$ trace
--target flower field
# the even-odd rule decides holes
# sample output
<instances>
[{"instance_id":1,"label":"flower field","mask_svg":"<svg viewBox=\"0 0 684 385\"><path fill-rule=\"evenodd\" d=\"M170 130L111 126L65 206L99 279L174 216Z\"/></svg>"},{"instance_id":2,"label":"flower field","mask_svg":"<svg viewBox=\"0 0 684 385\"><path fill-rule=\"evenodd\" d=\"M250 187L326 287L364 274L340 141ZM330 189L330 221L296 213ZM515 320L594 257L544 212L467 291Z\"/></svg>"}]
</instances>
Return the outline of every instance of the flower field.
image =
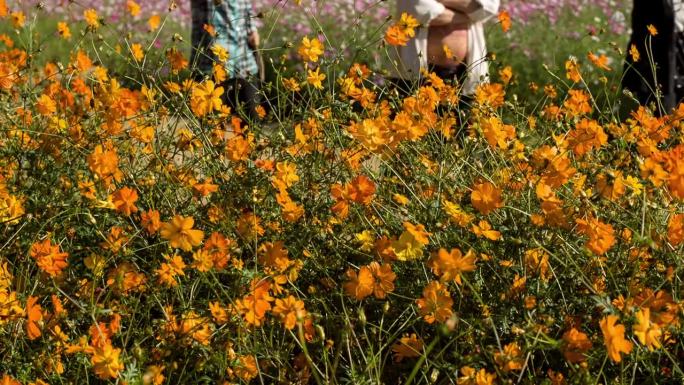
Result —
<instances>
[{"instance_id":1,"label":"flower field","mask_svg":"<svg viewBox=\"0 0 684 385\"><path fill-rule=\"evenodd\" d=\"M192 80L188 33L173 29L187 24L187 2L171 8L129 0L115 12L90 2L0 2L0 385L106 384L153 385L172 384L681 384L684 379L684 333L681 319L684 302L684 105L661 116L621 92L619 83L626 38L614 9L625 2L576 2L575 14L552 2L508 2L503 13L487 27L493 46L491 82L480 86L471 101L461 97L458 87L426 72L424 85L403 96L382 82L393 39L411 31L379 10L388 5L368 1L287 3L261 16L268 75L264 88L267 100L253 119L222 104L224 72L217 66L211 79ZM369 14L365 31L345 35L318 14L330 4L353 4L346 12L351 24L355 14ZM546 23L553 23L568 40L567 46L538 46ZM297 13L302 23L281 40L275 18ZM118 29L120 19L130 24L126 34ZM538 16L552 10L559 20Z\"/></svg>"}]
</instances>

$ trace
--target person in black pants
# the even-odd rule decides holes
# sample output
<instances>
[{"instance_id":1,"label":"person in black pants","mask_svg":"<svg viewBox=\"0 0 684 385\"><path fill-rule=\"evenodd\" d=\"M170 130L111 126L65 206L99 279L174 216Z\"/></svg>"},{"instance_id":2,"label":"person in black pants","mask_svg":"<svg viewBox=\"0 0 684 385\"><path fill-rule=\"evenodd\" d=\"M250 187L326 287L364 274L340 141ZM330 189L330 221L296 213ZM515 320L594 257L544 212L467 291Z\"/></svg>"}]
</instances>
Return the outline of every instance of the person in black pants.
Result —
<instances>
[{"instance_id":1,"label":"person in black pants","mask_svg":"<svg viewBox=\"0 0 684 385\"><path fill-rule=\"evenodd\" d=\"M633 94L641 105L654 104L656 108L655 112L659 115L667 114L681 102L684 96L684 3L680 0L635 0L632 15L632 35L627 48L628 52L624 67L622 86ZM653 26L657 32L654 36L649 30L648 26Z\"/></svg>"},{"instance_id":2,"label":"person in black pants","mask_svg":"<svg viewBox=\"0 0 684 385\"><path fill-rule=\"evenodd\" d=\"M194 67L196 79L200 81L212 75L214 65L221 62L224 66L229 79L221 84L224 88L224 103L228 105L237 113L242 113L247 117L255 117L255 108L259 105L260 85L259 72L261 70L254 51L259 47L259 34L254 24L251 0L191 0L192 22L192 52L191 61ZM229 55L222 63L214 54L214 45L221 48Z\"/></svg>"}]
</instances>

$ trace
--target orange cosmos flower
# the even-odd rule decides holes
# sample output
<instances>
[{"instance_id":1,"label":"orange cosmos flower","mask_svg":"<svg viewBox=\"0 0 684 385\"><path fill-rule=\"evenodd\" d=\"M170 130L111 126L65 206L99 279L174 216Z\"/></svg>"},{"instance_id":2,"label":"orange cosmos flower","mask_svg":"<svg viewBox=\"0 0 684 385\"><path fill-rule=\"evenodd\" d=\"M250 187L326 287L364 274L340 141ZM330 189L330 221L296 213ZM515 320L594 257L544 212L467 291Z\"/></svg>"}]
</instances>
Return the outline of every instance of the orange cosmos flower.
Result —
<instances>
[{"instance_id":1,"label":"orange cosmos flower","mask_svg":"<svg viewBox=\"0 0 684 385\"><path fill-rule=\"evenodd\" d=\"M488 373L485 369L481 369L477 372L473 367L465 366L460 369L461 375L457 380L457 385L494 385L494 382L497 377L495 373Z\"/></svg>"},{"instance_id":2,"label":"orange cosmos flower","mask_svg":"<svg viewBox=\"0 0 684 385\"><path fill-rule=\"evenodd\" d=\"M270 295L271 284L267 280L256 278L252 280L250 287L250 293L241 299L236 300L235 307L236 311L241 315L247 324L255 326L260 326L268 311L272 308L271 303L273 299Z\"/></svg>"},{"instance_id":3,"label":"orange cosmos flower","mask_svg":"<svg viewBox=\"0 0 684 385\"><path fill-rule=\"evenodd\" d=\"M602 197L614 201L620 198L626 191L626 180L623 176L621 171L610 171L607 173L601 174L597 177L596 188Z\"/></svg>"},{"instance_id":4,"label":"orange cosmos flower","mask_svg":"<svg viewBox=\"0 0 684 385\"><path fill-rule=\"evenodd\" d=\"M636 63L637 62L640 60L640 53L635 44L631 44L629 51L629 53L632 59L632 61Z\"/></svg>"},{"instance_id":5,"label":"orange cosmos flower","mask_svg":"<svg viewBox=\"0 0 684 385\"><path fill-rule=\"evenodd\" d=\"M598 56L591 52L589 52L588 55L589 60L598 68L608 71L611 71L611 69L608 65L608 57L604 54L600 54L602 55Z\"/></svg>"},{"instance_id":6,"label":"orange cosmos flower","mask_svg":"<svg viewBox=\"0 0 684 385\"><path fill-rule=\"evenodd\" d=\"M381 265L377 262L373 262L368 265L374 279L373 290L374 296L379 299L384 299L388 293L394 291L395 286L394 281L397 275L393 272L390 264L385 264Z\"/></svg>"},{"instance_id":7,"label":"orange cosmos flower","mask_svg":"<svg viewBox=\"0 0 684 385\"><path fill-rule=\"evenodd\" d=\"M369 151L375 151L382 148L386 144L388 143L389 137L389 133L386 126L381 121L374 119L364 119L363 121L352 123L348 128L349 133L366 149Z\"/></svg>"},{"instance_id":8,"label":"orange cosmos flower","mask_svg":"<svg viewBox=\"0 0 684 385\"><path fill-rule=\"evenodd\" d=\"M238 357L238 366L233 369L233 371L237 377L248 383L253 379L259 374L259 370L257 366L256 358L252 355L244 355Z\"/></svg>"},{"instance_id":9,"label":"orange cosmos flower","mask_svg":"<svg viewBox=\"0 0 684 385\"><path fill-rule=\"evenodd\" d=\"M580 157L593 149L598 149L602 146L607 143L608 136L600 125L595 120L583 119L576 124L574 129L569 132L567 138L568 144L575 154Z\"/></svg>"},{"instance_id":10,"label":"orange cosmos flower","mask_svg":"<svg viewBox=\"0 0 684 385\"><path fill-rule=\"evenodd\" d=\"M35 259L39 268L52 277L55 277L61 274L62 270L68 266L67 260L68 256L68 253L60 252L59 245L53 245L50 239L47 238L41 242L37 242L32 245L30 251L30 256Z\"/></svg>"},{"instance_id":11,"label":"orange cosmos flower","mask_svg":"<svg viewBox=\"0 0 684 385\"><path fill-rule=\"evenodd\" d=\"M215 87L214 81L206 80L205 81L193 87L191 98L191 107L196 116L201 117L214 111L220 111L223 105L221 95L223 95L224 91L223 87Z\"/></svg>"},{"instance_id":12,"label":"orange cosmos flower","mask_svg":"<svg viewBox=\"0 0 684 385\"><path fill-rule=\"evenodd\" d=\"M142 45L138 43L133 43L130 48L132 55L135 60L139 62L142 61L145 55Z\"/></svg>"},{"instance_id":13,"label":"orange cosmos flower","mask_svg":"<svg viewBox=\"0 0 684 385\"><path fill-rule=\"evenodd\" d=\"M158 15L152 15L148 20L147 24L150 31L154 31L158 29L161 24L161 17Z\"/></svg>"},{"instance_id":14,"label":"orange cosmos flower","mask_svg":"<svg viewBox=\"0 0 684 385\"><path fill-rule=\"evenodd\" d=\"M198 246L202 241L204 235L203 231L199 230L193 229L194 221L193 217L184 217L177 215L169 222L162 223L160 233L161 237L170 241L169 243L172 248L179 248L185 251L191 251L194 246Z\"/></svg>"},{"instance_id":15,"label":"orange cosmos flower","mask_svg":"<svg viewBox=\"0 0 684 385\"><path fill-rule=\"evenodd\" d=\"M266 242L259 247L258 259L258 263L263 266L268 272L272 271L278 273L283 273L295 263L288 256L288 251L285 247L283 241L277 241L275 242Z\"/></svg>"},{"instance_id":16,"label":"orange cosmos flower","mask_svg":"<svg viewBox=\"0 0 684 385\"><path fill-rule=\"evenodd\" d=\"M405 358L412 358L419 357L423 352L423 342L415 333L410 335L405 335L396 342L392 347L392 351L394 358L394 362L401 362Z\"/></svg>"},{"instance_id":17,"label":"orange cosmos flower","mask_svg":"<svg viewBox=\"0 0 684 385\"><path fill-rule=\"evenodd\" d=\"M322 84L322 81L326 79L326 75L319 72L321 67L317 67L315 71L309 70L307 72L307 82L313 86L315 88L321 90L324 88Z\"/></svg>"},{"instance_id":18,"label":"orange cosmos flower","mask_svg":"<svg viewBox=\"0 0 684 385\"><path fill-rule=\"evenodd\" d=\"M26 17L24 13L20 11L14 11L16 12L12 12L10 16L11 16L13 26L16 28L22 28L25 24Z\"/></svg>"},{"instance_id":19,"label":"orange cosmos flower","mask_svg":"<svg viewBox=\"0 0 684 385\"><path fill-rule=\"evenodd\" d=\"M551 273L549 270L549 254L541 248L525 250L524 257L525 265L527 269L534 272L538 272L542 279L546 282L549 278Z\"/></svg>"},{"instance_id":20,"label":"orange cosmos flower","mask_svg":"<svg viewBox=\"0 0 684 385\"><path fill-rule=\"evenodd\" d=\"M480 120L480 126L485 138L490 146L494 149L499 148L504 150L508 148L510 141L515 139L515 130L514 126L504 124L497 116L493 116Z\"/></svg>"},{"instance_id":21,"label":"orange cosmos flower","mask_svg":"<svg viewBox=\"0 0 684 385\"><path fill-rule=\"evenodd\" d=\"M579 232L589 237L585 245L590 251L597 255L604 255L616 242L614 235L613 227L609 224L604 223L595 218L591 217L587 219L576 219L576 224L577 222Z\"/></svg>"},{"instance_id":22,"label":"orange cosmos flower","mask_svg":"<svg viewBox=\"0 0 684 385\"><path fill-rule=\"evenodd\" d=\"M633 344L624 338L625 326L617 323L619 317L614 315L609 315L600 321L600 326L604 339L604 344L608 350L608 354L611 360L618 363L622 360L621 353L630 354Z\"/></svg>"},{"instance_id":23,"label":"orange cosmos flower","mask_svg":"<svg viewBox=\"0 0 684 385\"><path fill-rule=\"evenodd\" d=\"M30 296L27 301L26 310L27 321L26 326L27 335L29 340L33 340L41 336L41 332L39 323L43 318L41 306L37 303L38 297Z\"/></svg>"},{"instance_id":24,"label":"orange cosmos flower","mask_svg":"<svg viewBox=\"0 0 684 385\"><path fill-rule=\"evenodd\" d=\"M274 179L273 183L276 188L283 189L293 186L296 182L300 180L299 176L297 174L297 168L295 164L286 161L276 163L276 171L273 178Z\"/></svg>"},{"instance_id":25,"label":"orange cosmos flower","mask_svg":"<svg viewBox=\"0 0 684 385\"><path fill-rule=\"evenodd\" d=\"M568 93L569 97L564 103L564 107L566 108L568 116L572 117L579 116L591 113L593 110L591 103L591 96L586 92L582 90L569 90Z\"/></svg>"},{"instance_id":26,"label":"orange cosmos flower","mask_svg":"<svg viewBox=\"0 0 684 385\"><path fill-rule=\"evenodd\" d=\"M53 114L57 111L57 105L53 99L49 96L44 94L37 99L36 108L40 114L47 116Z\"/></svg>"},{"instance_id":27,"label":"orange cosmos flower","mask_svg":"<svg viewBox=\"0 0 684 385\"><path fill-rule=\"evenodd\" d=\"M429 128L426 124L417 121L413 118L411 113L406 111L400 111L396 115L391 124L395 140L400 140L407 139L411 141L417 141L427 133Z\"/></svg>"},{"instance_id":28,"label":"orange cosmos flower","mask_svg":"<svg viewBox=\"0 0 684 385\"><path fill-rule=\"evenodd\" d=\"M419 309L419 312L427 323L431 324L435 322L444 322L452 315L453 311L452 309L453 301L447 287L437 281L432 281L424 288L422 297L416 301Z\"/></svg>"},{"instance_id":29,"label":"orange cosmos flower","mask_svg":"<svg viewBox=\"0 0 684 385\"><path fill-rule=\"evenodd\" d=\"M6 261L2 261L0 264L0 291L6 290L10 288L12 284L14 278Z\"/></svg>"},{"instance_id":30,"label":"orange cosmos flower","mask_svg":"<svg viewBox=\"0 0 684 385\"><path fill-rule=\"evenodd\" d=\"M676 147L665 154L665 170L669 173L668 178L668 189L672 195L680 200L684 200L684 145L681 144Z\"/></svg>"},{"instance_id":31,"label":"orange cosmos flower","mask_svg":"<svg viewBox=\"0 0 684 385\"><path fill-rule=\"evenodd\" d=\"M172 48L166 52L166 59L170 62L173 75L174 74L178 74L178 72L188 66L189 62L179 50L175 48Z\"/></svg>"},{"instance_id":32,"label":"orange cosmos flower","mask_svg":"<svg viewBox=\"0 0 684 385\"><path fill-rule=\"evenodd\" d=\"M139 15L141 11L141 9L140 5L133 0L128 0L126 4L127 9L131 16L135 17Z\"/></svg>"},{"instance_id":33,"label":"orange cosmos flower","mask_svg":"<svg viewBox=\"0 0 684 385\"><path fill-rule=\"evenodd\" d=\"M199 194L200 196L205 197L217 191L218 191L218 185L212 183L214 179L208 178L201 183L198 182L193 185L193 190Z\"/></svg>"},{"instance_id":34,"label":"orange cosmos flower","mask_svg":"<svg viewBox=\"0 0 684 385\"><path fill-rule=\"evenodd\" d=\"M216 28L211 24L203 24L203 30L207 32L211 37L216 37L217 35Z\"/></svg>"},{"instance_id":35,"label":"orange cosmos flower","mask_svg":"<svg viewBox=\"0 0 684 385\"><path fill-rule=\"evenodd\" d=\"M392 46L406 46L409 40L409 36L405 32L399 25L391 25L387 30L384 38L386 43Z\"/></svg>"},{"instance_id":36,"label":"orange cosmos flower","mask_svg":"<svg viewBox=\"0 0 684 385\"><path fill-rule=\"evenodd\" d=\"M641 344L647 346L648 350L652 351L661 347L661 337L663 333L659 325L651 321L650 314L650 308L646 307L641 309L635 314L637 322L633 328L633 333L639 340Z\"/></svg>"},{"instance_id":37,"label":"orange cosmos flower","mask_svg":"<svg viewBox=\"0 0 684 385\"><path fill-rule=\"evenodd\" d=\"M476 265L475 267L476 257L472 250L463 256L462 252L456 247L449 252L441 247L437 254L432 257L428 262L428 266L432 269L433 273L439 276L441 281L444 282L452 280L458 284L462 284L461 279L461 274L465 272L475 271Z\"/></svg>"},{"instance_id":38,"label":"orange cosmos flower","mask_svg":"<svg viewBox=\"0 0 684 385\"><path fill-rule=\"evenodd\" d=\"M362 266L357 273L354 269L349 269L345 274L348 280L342 285L347 295L356 299L361 300L373 294L375 281L372 273L369 267L365 266Z\"/></svg>"},{"instance_id":39,"label":"orange cosmos flower","mask_svg":"<svg viewBox=\"0 0 684 385\"><path fill-rule=\"evenodd\" d=\"M507 11L503 10L498 14L498 19L501 25L503 32L507 32L510 30L511 26L511 20L510 15Z\"/></svg>"},{"instance_id":40,"label":"orange cosmos flower","mask_svg":"<svg viewBox=\"0 0 684 385\"><path fill-rule=\"evenodd\" d=\"M464 211L462 207L456 203L450 201L446 199L443 199L443 208L445 212L449 215L451 221L455 222L459 227L465 227L473 220L474 216Z\"/></svg>"},{"instance_id":41,"label":"orange cosmos flower","mask_svg":"<svg viewBox=\"0 0 684 385\"><path fill-rule=\"evenodd\" d=\"M276 299L275 306L272 311L274 315L280 317L286 329L290 330L294 329L298 320L303 320L306 315L306 311L304 307L304 302L295 298L295 297L291 295L284 299Z\"/></svg>"},{"instance_id":42,"label":"orange cosmos flower","mask_svg":"<svg viewBox=\"0 0 684 385\"><path fill-rule=\"evenodd\" d=\"M261 219L252 212L245 212L238 218L237 223L237 231L240 236L246 239L251 240L255 238L264 234L264 230L261 224Z\"/></svg>"},{"instance_id":43,"label":"orange cosmos flower","mask_svg":"<svg viewBox=\"0 0 684 385\"><path fill-rule=\"evenodd\" d=\"M0 379L0 385L22 385L20 382L6 374L1 378Z\"/></svg>"},{"instance_id":44,"label":"orange cosmos flower","mask_svg":"<svg viewBox=\"0 0 684 385\"><path fill-rule=\"evenodd\" d=\"M177 331L182 337L189 337L194 341L206 346L211 342L212 332L212 326L206 317L199 316L195 311L189 311L183 315ZM189 344L193 341L186 338L186 343Z\"/></svg>"},{"instance_id":45,"label":"orange cosmos flower","mask_svg":"<svg viewBox=\"0 0 684 385\"><path fill-rule=\"evenodd\" d=\"M170 256L168 255L163 255L166 262L161 264L160 268L155 271L158 277L158 282L162 284L167 286L174 287L178 285L176 278L178 276L184 276L184 269L187 267L181 256L177 255Z\"/></svg>"},{"instance_id":46,"label":"orange cosmos flower","mask_svg":"<svg viewBox=\"0 0 684 385\"><path fill-rule=\"evenodd\" d=\"M299 81L295 78L283 78L282 81L283 86L289 91L292 92L297 92L301 90L299 83Z\"/></svg>"},{"instance_id":47,"label":"orange cosmos flower","mask_svg":"<svg viewBox=\"0 0 684 385\"><path fill-rule=\"evenodd\" d=\"M92 153L88 156L87 160L90 170L108 185L113 181L111 180L120 181L124 175L118 167L119 161L118 155L115 150L103 147L104 146L98 144Z\"/></svg>"},{"instance_id":48,"label":"orange cosmos flower","mask_svg":"<svg viewBox=\"0 0 684 385\"><path fill-rule=\"evenodd\" d=\"M497 108L501 107L504 103L505 91L503 85L499 83L483 83L478 86L476 90L475 97L478 104L483 105L488 105L493 108Z\"/></svg>"},{"instance_id":49,"label":"orange cosmos flower","mask_svg":"<svg viewBox=\"0 0 684 385\"><path fill-rule=\"evenodd\" d=\"M398 260L405 261L416 259L423 256L423 249L429 242L430 233L427 232L422 224L414 225L409 222L404 222L403 225L405 230L395 242L394 240L391 245Z\"/></svg>"},{"instance_id":50,"label":"orange cosmos flower","mask_svg":"<svg viewBox=\"0 0 684 385\"><path fill-rule=\"evenodd\" d=\"M219 302L209 302L209 309L215 322L219 324L223 324L227 323L230 319L230 315L227 309L223 307Z\"/></svg>"},{"instance_id":51,"label":"orange cosmos flower","mask_svg":"<svg viewBox=\"0 0 684 385\"><path fill-rule=\"evenodd\" d=\"M84 19L89 27L96 29L100 26L100 22L96 10L92 9L88 9L83 12Z\"/></svg>"},{"instance_id":52,"label":"orange cosmos flower","mask_svg":"<svg viewBox=\"0 0 684 385\"><path fill-rule=\"evenodd\" d=\"M385 37L387 44L394 46L405 46L410 38L415 37L415 29L421 24L414 17L405 12L400 16L400 20L396 23L390 26L386 32Z\"/></svg>"},{"instance_id":53,"label":"orange cosmos flower","mask_svg":"<svg viewBox=\"0 0 684 385\"><path fill-rule=\"evenodd\" d=\"M495 353L494 356L495 361L500 368L505 372L517 370L521 370L524 364L525 360L522 356L522 351L520 347L515 341L504 346L502 350Z\"/></svg>"},{"instance_id":54,"label":"orange cosmos flower","mask_svg":"<svg viewBox=\"0 0 684 385\"><path fill-rule=\"evenodd\" d=\"M370 204L376 191L376 187L374 182L364 175L359 175L350 182L347 186L347 193L350 199L355 202L359 204L368 205Z\"/></svg>"},{"instance_id":55,"label":"orange cosmos flower","mask_svg":"<svg viewBox=\"0 0 684 385\"><path fill-rule=\"evenodd\" d=\"M319 56L323 55L324 51L322 43L316 38L309 39L306 35L302 40L302 41L298 49L298 53L303 60L310 62L318 62Z\"/></svg>"},{"instance_id":56,"label":"orange cosmos flower","mask_svg":"<svg viewBox=\"0 0 684 385\"><path fill-rule=\"evenodd\" d=\"M151 365L147 367L145 372L142 377L144 385L161 385L164 383L165 377L163 373L165 366Z\"/></svg>"},{"instance_id":57,"label":"orange cosmos flower","mask_svg":"<svg viewBox=\"0 0 684 385\"><path fill-rule=\"evenodd\" d=\"M58 22L57 27L57 31L58 33L62 38L67 40L71 38L71 34L70 29L67 23L65 22Z\"/></svg>"},{"instance_id":58,"label":"orange cosmos flower","mask_svg":"<svg viewBox=\"0 0 684 385\"><path fill-rule=\"evenodd\" d=\"M404 30L409 37L415 37L415 28L419 28L420 24L416 18L409 14L404 12L400 15L400 19L397 24Z\"/></svg>"},{"instance_id":59,"label":"orange cosmos flower","mask_svg":"<svg viewBox=\"0 0 684 385\"><path fill-rule=\"evenodd\" d=\"M647 24L647 29L649 33L651 36L655 36L658 34L658 30L657 29L653 24L649 24L648 26Z\"/></svg>"},{"instance_id":60,"label":"orange cosmos flower","mask_svg":"<svg viewBox=\"0 0 684 385\"><path fill-rule=\"evenodd\" d=\"M593 345L586 334L573 327L565 332L562 337L563 343L561 350L566 360L572 363L579 363L585 361L586 357L586 352L590 350Z\"/></svg>"},{"instance_id":61,"label":"orange cosmos flower","mask_svg":"<svg viewBox=\"0 0 684 385\"><path fill-rule=\"evenodd\" d=\"M155 234L161 227L160 214L157 210L150 210L141 213L141 226L151 235Z\"/></svg>"},{"instance_id":62,"label":"orange cosmos flower","mask_svg":"<svg viewBox=\"0 0 684 385\"><path fill-rule=\"evenodd\" d=\"M117 211L129 216L133 213L137 212L138 210L134 203L138 200L138 195L136 190L124 187L114 192L112 201Z\"/></svg>"},{"instance_id":63,"label":"orange cosmos flower","mask_svg":"<svg viewBox=\"0 0 684 385\"><path fill-rule=\"evenodd\" d=\"M502 81L505 85L509 84L513 76L513 71L511 66L507 66L505 67L499 71L499 75Z\"/></svg>"},{"instance_id":64,"label":"orange cosmos flower","mask_svg":"<svg viewBox=\"0 0 684 385\"><path fill-rule=\"evenodd\" d=\"M677 214L671 216L668 222L668 232L667 234L668 240L673 246L677 246L684 242L684 214Z\"/></svg>"},{"instance_id":65,"label":"orange cosmos flower","mask_svg":"<svg viewBox=\"0 0 684 385\"><path fill-rule=\"evenodd\" d=\"M475 184L471 193L471 204L479 211L483 214L486 215L495 210L504 206L502 198L502 192L493 184L489 182Z\"/></svg>"},{"instance_id":66,"label":"orange cosmos flower","mask_svg":"<svg viewBox=\"0 0 684 385\"><path fill-rule=\"evenodd\" d=\"M108 273L106 282L108 286L112 287L115 293L126 295L136 291L141 292L145 291L147 278L145 274L138 271L138 268L133 264L128 262L124 262Z\"/></svg>"},{"instance_id":67,"label":"orange cosmos flower","mask_svg":"<svg viewBox=\"0 0 684 385\"><path fill-rule=\"evenodd\" d=\"M248 159L251 152L254 141L254 137L251 133L246 135L237 135L229 139L226 143L225 151L227 156L230 161L237 162L244 161Z\"/></svg>"},{"instance_id":68,"label":"orange cosmos flower","mask_svg":"<svg viewBox=\"0 0 684 385\"><path fill-rule=\"evenodd\" d=\"M117 378L120 371L124 369L124 365L119 360L121 349L113 348L111 344L108 343L103 345L105 346L95 348L95 349L91 358L91 362L96 375L100 378L104 380Z\"/></svg>"},{"instance_id":69,"label":"orange cosmos flower","mask_svg":"<svg viewBox=\"0 0 684 385\"><path fill-rule=\"evenodd\" d=\"M571 80L576 83L580 82L581 80L581 75L579 71L579 65L576 60L572 59L574 60L567 60L565 63L566 75L567 79Z\"/></svg>"}]
</instances>

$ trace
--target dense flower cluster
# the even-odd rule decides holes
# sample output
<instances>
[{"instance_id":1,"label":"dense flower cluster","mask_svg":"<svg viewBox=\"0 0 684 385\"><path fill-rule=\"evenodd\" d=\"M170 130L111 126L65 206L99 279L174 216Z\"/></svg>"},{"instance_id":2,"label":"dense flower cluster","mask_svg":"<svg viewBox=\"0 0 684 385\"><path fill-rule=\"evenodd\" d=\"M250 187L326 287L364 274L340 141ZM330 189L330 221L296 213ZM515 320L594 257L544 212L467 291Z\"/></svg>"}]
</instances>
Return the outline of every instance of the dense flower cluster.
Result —
<instances>
[{"instance_id":1,"label":"dense flower cluster","mask_svg":"<svg viewBox=\"0 0 684 385\"><path fill-rule=\"evenodd\" d=\"M32 24L48 16L40 9L24 10L0 0L0 22L17 34L0 36L0 263L0 384L117 383L121 384L360 383L502 384L643 383L655 378L672 384L684 380L682 255L684 251L684 103L663 117L640 105L620 120L609 102L598 100L587 87L593 75L619 70L596 54L583 52L589 60L568 59L563 72L530 89L530 95L544 94L539 103L511 93L518 69L494 62L492 82L480 85L471 101L461 96L459 86L426 72L424 82L406 96L371 81L377 69L358 62L346 67L329 54L332 43L313 34L302 34L290 49L303 70L285 74L288 63L272 64L276 77L267 87L275 93L253 118L224 104L223 66L216 66L212 78L198 81L191 76L187 42L175 38L159 55L165 74L142 64L154 53L155 28L138 33L128 50L107 46L99 36L110 19L96 7L81 9L78 21L53 23L55 37L81 36L86 45L75 42L67 63L41 57L41 38L30 33ZM411 38L414 20L408 14L371 41L379 51ZM124 59L128 73L99 59L108 48ZM514 15L499 17L503 29L515 28ZM139 11L131 2L125 12L132 16Z\"/></svg>"}]
</instances>

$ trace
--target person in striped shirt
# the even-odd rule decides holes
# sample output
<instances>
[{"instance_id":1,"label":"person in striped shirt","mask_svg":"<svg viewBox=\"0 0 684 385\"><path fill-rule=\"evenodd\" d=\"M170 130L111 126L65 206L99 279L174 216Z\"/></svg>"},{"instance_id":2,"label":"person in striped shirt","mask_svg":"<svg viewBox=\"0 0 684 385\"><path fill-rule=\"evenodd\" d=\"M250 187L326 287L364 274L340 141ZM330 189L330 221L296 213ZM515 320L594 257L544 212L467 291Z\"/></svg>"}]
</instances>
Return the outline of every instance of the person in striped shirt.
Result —
<instances>
[{"instance_id":1,"label":"person in striped shirt","mask_svg":"<svg viewBox=\"0 0 684 385\"><path fill-rule=\"evenodd\" d=\"M192 30L192 48L191 62L196 70L199 78L211 77L213 73L213 66L220 62L216 56L216 51L211 49L216 45L228 53L228 58L223 62L227 75L227 79L222 85L224 89L225 102L235 111L243 112L252 117L259 102L259 67L256 59L255 52L259 44L259 35L254 23L254 18L251 1L247 0L191 0Z\"/></svg>"}]
</instances>

